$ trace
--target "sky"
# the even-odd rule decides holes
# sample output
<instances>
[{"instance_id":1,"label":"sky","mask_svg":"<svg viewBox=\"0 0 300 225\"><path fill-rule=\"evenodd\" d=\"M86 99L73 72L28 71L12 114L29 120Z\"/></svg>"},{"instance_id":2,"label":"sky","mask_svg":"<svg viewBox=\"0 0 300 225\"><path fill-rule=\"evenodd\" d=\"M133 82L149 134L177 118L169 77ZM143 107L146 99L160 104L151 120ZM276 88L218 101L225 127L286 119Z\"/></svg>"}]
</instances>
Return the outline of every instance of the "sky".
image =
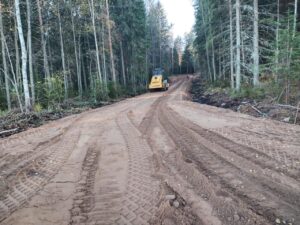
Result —
<instances>
[{"instance_id":1,"label":"sky","mask_svg":"<svg viewBox=\"0 0 300 225\"><path fill-rule=\"evenodd\" d=\"M184 34L190 32L195 22L194 11L193 7L192 0L160 0L166 12L168 19L171 24L173 24L173 32L175 37L178 36L184 36Z\"/></svg>"}]
</instances>

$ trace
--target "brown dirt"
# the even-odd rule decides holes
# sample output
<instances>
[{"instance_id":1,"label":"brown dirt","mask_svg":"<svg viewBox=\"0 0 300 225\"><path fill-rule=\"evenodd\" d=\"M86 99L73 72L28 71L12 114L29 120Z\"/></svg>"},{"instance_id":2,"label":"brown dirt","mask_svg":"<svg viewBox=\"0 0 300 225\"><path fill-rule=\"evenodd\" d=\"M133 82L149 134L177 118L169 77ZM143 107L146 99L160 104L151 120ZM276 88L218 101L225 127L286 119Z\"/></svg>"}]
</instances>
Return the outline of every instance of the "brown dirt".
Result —
<instances>
[{"instance_id":1,"label":"brown dirt","mask_svg":"<svg viewBox=\"0 0 300 225\"><path fill-rule=\"evenodd\" d=\"M186 101L190 79L184 76L172 79L173 85L168 92L147 94L109 106L65 118L0 140L0 225L50 225L59 224L66 225L131 224L135 225L148 224L156 225L193 224L198 225L239 224L300 224L300 180L299 127L266 119L256 118L231 111Z\"/></svg>"},{"instance_id":2,"label":"brown dirt","mask_svg":"<svg viewBox=\"0 0 300 225\"><path fill-rule=\"evenodd\" d=\"M256 117L263 117L287 123L296 124L300 125L300 119L299 112L297 112L297 108L298 102L295 102L291 105L279 104L273 96L267 94L259 96L253 96L256 98L236 96L235 97L230 94L230 90L227 88L212 88L209 83L198 76L194 76L190 90L192 101L200 103L227 109L246 114Z\"/></svg>"}]
</instances>

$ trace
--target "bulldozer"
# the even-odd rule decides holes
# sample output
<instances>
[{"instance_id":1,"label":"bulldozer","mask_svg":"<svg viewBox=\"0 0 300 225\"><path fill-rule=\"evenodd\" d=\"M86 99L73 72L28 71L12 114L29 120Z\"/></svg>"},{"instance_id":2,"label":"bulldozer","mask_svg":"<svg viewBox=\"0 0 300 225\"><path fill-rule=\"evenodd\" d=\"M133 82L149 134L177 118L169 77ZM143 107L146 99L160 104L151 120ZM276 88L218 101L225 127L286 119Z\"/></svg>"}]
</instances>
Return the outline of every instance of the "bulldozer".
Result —
<instances>
[{"instance_id":1,"label":"bulldozer","mask_svg":"<svg viewBox=\"0 0 300 225\"><path fill-rule=\"evenodd\" d=\"M163 70L158 68L153 71L153 75L152 76L151 81L148 88L150 91L159 90L167 91L169 87L169 84L167 79L163 79Z\"/></svg>"}]
</instances>

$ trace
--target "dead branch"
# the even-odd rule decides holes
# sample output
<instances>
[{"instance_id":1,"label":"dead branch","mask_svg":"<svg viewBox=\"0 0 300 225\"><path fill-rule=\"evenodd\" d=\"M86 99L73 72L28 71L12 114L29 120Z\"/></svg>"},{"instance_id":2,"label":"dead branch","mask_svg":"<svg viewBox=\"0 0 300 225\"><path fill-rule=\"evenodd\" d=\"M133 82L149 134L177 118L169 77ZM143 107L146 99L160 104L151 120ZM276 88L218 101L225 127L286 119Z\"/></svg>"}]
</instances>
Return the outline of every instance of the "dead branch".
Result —
<instances>
[{"instance_id":1,"label":"dead branch","mask_svg":"<svg viewBox=\"0 0 300 225\"><path fill-rule=\"evenodd\" d=\"M297 122L298 114L299 113L300 101L299 102L297 108L296 114L295 117L294 124L298 123Z\"/></svg>"},{"instance_id":2,"label":"dead branch","mask_svg":"<svg viewBox=\"0 0 300 225\"><path fill-rule=\"evenodd\" d=\"M300 110L299 105L297 107L289 105L277 104L275 105L283 108L288 108L296 110L300 111L298 110Z\"/></svg>"},{"instance_id":3,"label":"dead branch","mask_svg":"<svg viewBox=\"0 0 300 225\"><path fill-rule=\"evenodd\" d=\"M251 108L255 110L257 112L265 117L267 117L267 114L266 114L262 112L258 109L252 105L250 104L248 105L252 107Z\"/></svg>"},{"instance_id":4,"label":"dead branch","mask_svg":"<svg viewBox=\"0 0 300 225\"><path fill-rule=\"evenodd\" d=\"M0 136L1 135L9 134L15 132L20 128L14 128L16 129L5 130L0 132Z\"/></svg>"}]
</instances>

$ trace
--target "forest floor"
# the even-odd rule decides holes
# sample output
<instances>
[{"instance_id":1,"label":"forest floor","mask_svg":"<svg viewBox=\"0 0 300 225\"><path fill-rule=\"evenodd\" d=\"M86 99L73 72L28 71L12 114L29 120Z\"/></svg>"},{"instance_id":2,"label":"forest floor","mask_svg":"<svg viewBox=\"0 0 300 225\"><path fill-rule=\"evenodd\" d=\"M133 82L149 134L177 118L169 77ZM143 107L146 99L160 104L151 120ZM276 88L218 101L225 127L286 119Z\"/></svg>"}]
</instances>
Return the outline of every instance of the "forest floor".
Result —
<instances>
[{"instance_id":1,"label":"forest floor","mask_svg":"<svg viewBox=\"0 0 300 225\"><path fill-rule=\"evenodd\" d=\"M43 110L39 112L31 112L26 114L18 111L12 111L4 115L0 116L0 138L8 137L15 134L22 132L31 128L36 128L45 124L51 121L57 120L71 115L78 114L82 113L89 110L113 104L126 99L126 96L118 99L112 99L108 101L95 103L88 101L74 101L70 100L66 103L56 105L56 109L50 110Z\"/></svg>"},{"instance_id":2,"label":"forest floor","mask_svg":"<svg viewBox=\"0 0 300 225\"><path fill-rule=\"evenodd\" d=\"M191 91L192 99L195 102L233 110L233 111L243 113L257 117L262 117L276 120L287 123L296 124L300 124L300 107L277 103L273 98L267 96L263 98L258 99L254 99L249 97L237 97L231 96L230 92L226 89L218 88L214 88L210 86L203 80L199 76L193 80L191 87Z\"/></svg>"},{"instance_id":3,"label":"forest floor","mask_svg":"<svg viewBox=\"0 0 300 225\"><path fill-rule=\"evenodd\" d=\"M100 108L69 116L0 140L0 225L65 225L126 224L139 225L143 224L162 225L186 224L203 225L235 224L237 225L300 224L300 156L299 152L300 140L300 127L264 118L258 118L229 110L191 102L188 90L192 81L186 76L172 78L172 84L168 92L149 93Z\"/></svg>"}]
</instances>

